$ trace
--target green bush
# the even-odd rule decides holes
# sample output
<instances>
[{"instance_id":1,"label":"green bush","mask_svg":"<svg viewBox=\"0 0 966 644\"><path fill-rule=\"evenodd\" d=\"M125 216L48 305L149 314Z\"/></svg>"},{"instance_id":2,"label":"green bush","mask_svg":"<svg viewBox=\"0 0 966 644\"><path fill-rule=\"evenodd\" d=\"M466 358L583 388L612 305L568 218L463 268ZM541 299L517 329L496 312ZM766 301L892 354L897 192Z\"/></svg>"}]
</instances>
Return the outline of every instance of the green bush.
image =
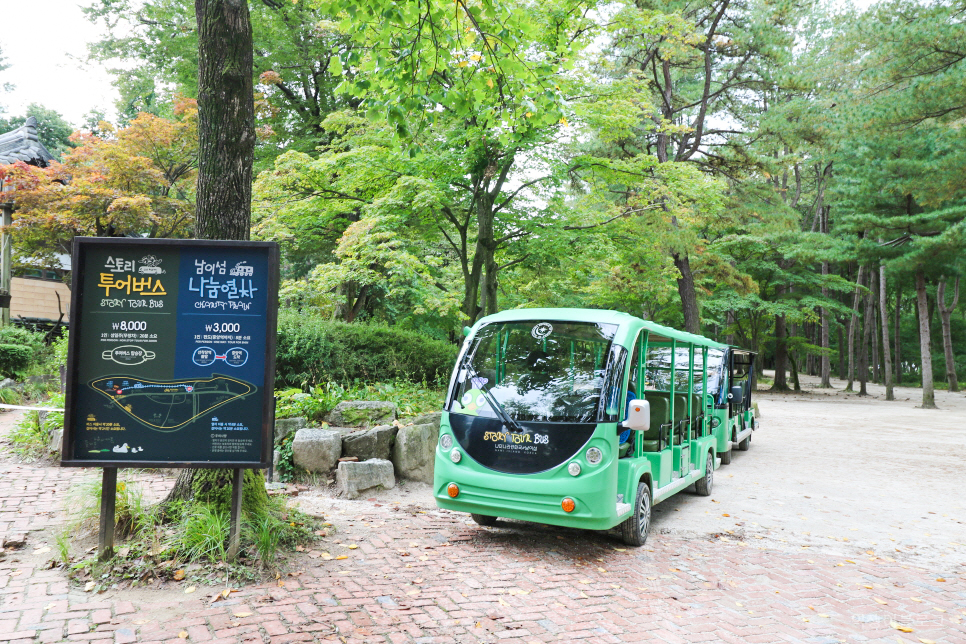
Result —
<instances>
[{"instance_id":1,"label":"green bush","mask_svg":"<svg viewBox=\"0 0 966 644\"><path fill-rule=\"evenodd\" d=\"M369 382L405 379L414 382L435 382L448 376L455 360L457 347L442 341L428 338L417 333L384 326L332 322L287 311L279 315L276 361L276 387L311 387L323 382Z\"/></svg>"},{"instance_id":2,"label":"green bush","mask_svg":"<svg viewBox=\"0 0 966 644\"><path fill-rule=\"evenodd\" d=\"M13 344L0 344L0 376L16 378L24 372L30 365L35 355L31 347Z\"/></svg>"}]
</instances>

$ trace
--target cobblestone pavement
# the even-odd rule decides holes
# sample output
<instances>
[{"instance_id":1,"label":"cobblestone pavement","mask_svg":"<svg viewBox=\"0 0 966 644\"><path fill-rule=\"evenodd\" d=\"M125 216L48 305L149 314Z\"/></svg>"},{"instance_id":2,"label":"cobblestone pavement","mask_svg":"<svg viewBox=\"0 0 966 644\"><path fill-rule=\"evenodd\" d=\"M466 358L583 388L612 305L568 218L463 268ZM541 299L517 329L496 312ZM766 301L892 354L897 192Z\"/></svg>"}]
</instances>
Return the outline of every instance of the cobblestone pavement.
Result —
<instances>
[{"instance_id":1,"label":"cobblestone pavement","mask_svg":"<svg viewBox=\"0 0 966 644\"><path fill-rule=\"evenodd\" d=\"M27 535L25 547L7 551L0 561L0 642L293 642L570 642L799 642L966 643L966 570L961 561L920 567L874 551L858 552L849 559L819 552L793 552L764 548L728 533L689 539L655 532L644 549L625 548L614 536L512 522L485 529L468 523L464 515L411 506L360 501L351 514L329 514L339 531L303 555L288 575L270 583L245 587L222 602L210 603L221 587L201 587L186 595L184 582L156 590L109 591L99 595L68 584L62 569L47 569L67 485L91 473L16 463L6 457L0 464L0 536ZM147 484L158 489L164 482L155 475Z\"/></svg>"}]
</instances>

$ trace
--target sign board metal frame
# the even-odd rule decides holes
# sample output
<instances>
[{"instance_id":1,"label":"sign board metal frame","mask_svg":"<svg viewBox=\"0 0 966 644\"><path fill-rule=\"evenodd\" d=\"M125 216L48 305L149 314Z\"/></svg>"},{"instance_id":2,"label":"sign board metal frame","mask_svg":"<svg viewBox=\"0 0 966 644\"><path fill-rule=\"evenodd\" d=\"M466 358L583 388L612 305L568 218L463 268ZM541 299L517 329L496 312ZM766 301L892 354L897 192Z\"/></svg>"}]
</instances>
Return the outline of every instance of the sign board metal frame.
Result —
<instances>
[{"instance_id":1,"label":"sign board metal frame","mask_svg":"<svg viewBox=\"0 0 966 644\"><path fill-rule=\"evenodd\" d=\"M71 329L68 346L66 401L61 467L145 468L220 468L265 469L271 466L273 449L275 352L278 308L279 252L276 242L254 242L246 241L76 237L73 244L71 298ZM181 460L77 459L74 454L75 440L74 431L77 411L78 389L86 384L78 380L78 363L84 325L84 300L93 295L84 293L83 279L87 266L88 251L96 246L117 246L118 251L132 247L148 252L179 247L229 250L233 248L266 248L268 255L267 294L265 317L266 326L264 372L262 379L260 433L261 443L259 460Z\"/></svg>"}]
</instances>

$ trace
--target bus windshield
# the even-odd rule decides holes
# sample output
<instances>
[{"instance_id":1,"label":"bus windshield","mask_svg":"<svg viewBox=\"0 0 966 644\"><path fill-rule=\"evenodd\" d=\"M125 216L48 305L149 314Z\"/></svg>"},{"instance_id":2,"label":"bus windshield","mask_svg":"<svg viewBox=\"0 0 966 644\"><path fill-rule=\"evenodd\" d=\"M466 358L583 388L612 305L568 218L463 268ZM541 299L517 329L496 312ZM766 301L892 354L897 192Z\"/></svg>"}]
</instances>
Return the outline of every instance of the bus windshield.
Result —
<instances>
[{"instance_id":1,"label":"bus windshield","mask_svg":"<svg viewBox=\"0 0 966 644\"><path fill-rule=\"evenodd\" d=\"M493 410L494 402L513 420L526 421L585 423L597 422L602 390L607 387L605 375L611 352L611 343L618 325L577 322L536 321L487 324L479 330L463 364L459 366L449 411L461 414L498 418L501 410Z\"/></svg>"}]
</instances>

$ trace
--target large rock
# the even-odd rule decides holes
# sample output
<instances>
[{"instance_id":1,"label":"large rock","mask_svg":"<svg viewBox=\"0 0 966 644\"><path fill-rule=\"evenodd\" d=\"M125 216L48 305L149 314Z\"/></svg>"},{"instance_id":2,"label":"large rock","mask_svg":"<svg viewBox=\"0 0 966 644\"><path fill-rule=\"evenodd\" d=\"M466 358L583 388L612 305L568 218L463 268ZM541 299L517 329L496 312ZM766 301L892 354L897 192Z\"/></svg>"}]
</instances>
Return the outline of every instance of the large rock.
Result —
<instances>
[{"instance_id":1,"label":"large rock","mask_svg":"<svg viewBox=\"0 0 966 644\"><path fill-rule=\"evenodd\" d=\"M425 413L417 417L411 421L413 425L430 424L434 425L438 434L438 430L440 426L442 412L431 412L429 413Z\"/></svg>"},{"instance_id":2,"label":"large rock","mask_svg":"<svg viewBox=\"0 0 966 644\"><path fill-rule=\"evenodd\" d=\"M342 401L326 416L326 421L331 425L343 427L354 427L369 428L390 423L397 418L397 408L395 403L378 401Z\"/></svg>"},{"instance_id":3,"label":"large rock","mask_svg":"<svg viewBox=\"0 0 966 644\"><path fill-rule=\"evenodd\" d=\"M308 423L306 417L295 417L293 418L278 419L275 421L274 434L274 439L276 442L281 440L291 433L308 427Z\"/></svg>"},{"instance_id":4,"label":"large rock","mask_svg":"<svg viewBox=\"0 0 966 644\"><path fill-rule=\"evenodd\" d=\"M63 428L57 428L49 431L49 436L48 451L52 453L59 453L62 446Z\"/></svg>"},{"instance_id":5,"label":"large rock","mask_svg":"<svg viewBox=\"0 0 966 644\"><path fill-rule=\"evenodd\" d=\"M439 428L431 423L399 427L392 453L392 461L400 477L432 484L436 442L439 434Z\"/></svg>"},{"instance_id":6,"label":"large rock","mask_svg":"<svg viewBox=\"0 0 966 644\"><path fill-rule=\"evenodd\" d=\"M293 443L293 459L294 463L310 472L327 473L334 469L341 455L342 445L342 440L340 432L314 428L304 428L296 431Z\"/></svg>"},{"instance_id":7,"label":"large rock","mask_svg":"<svg viewBox=\"0 0 966 644\"><path fill-rule=\"evenodd\" d=\"M395 485L395 481L393 465L390 461L382 459L372 459L367 461L355 462L340 462L336 474L336 482L339 493L350 499L358 498L364 491L378 489L392 489Z\"/></svg>"},{"instance_id":8,"label":"large rock","mask_svg":"<svg viewBox=\"0 0 966 644\"><path fill-rule=\"evenodd\" d=\"M368 430L361 430L343 436L343 456L356 456L361 461L372 459L381 459L386 460L390 458L392 447L394 443L398 428L391 425L381 425Z\"/></svg>"}]
</instances>

